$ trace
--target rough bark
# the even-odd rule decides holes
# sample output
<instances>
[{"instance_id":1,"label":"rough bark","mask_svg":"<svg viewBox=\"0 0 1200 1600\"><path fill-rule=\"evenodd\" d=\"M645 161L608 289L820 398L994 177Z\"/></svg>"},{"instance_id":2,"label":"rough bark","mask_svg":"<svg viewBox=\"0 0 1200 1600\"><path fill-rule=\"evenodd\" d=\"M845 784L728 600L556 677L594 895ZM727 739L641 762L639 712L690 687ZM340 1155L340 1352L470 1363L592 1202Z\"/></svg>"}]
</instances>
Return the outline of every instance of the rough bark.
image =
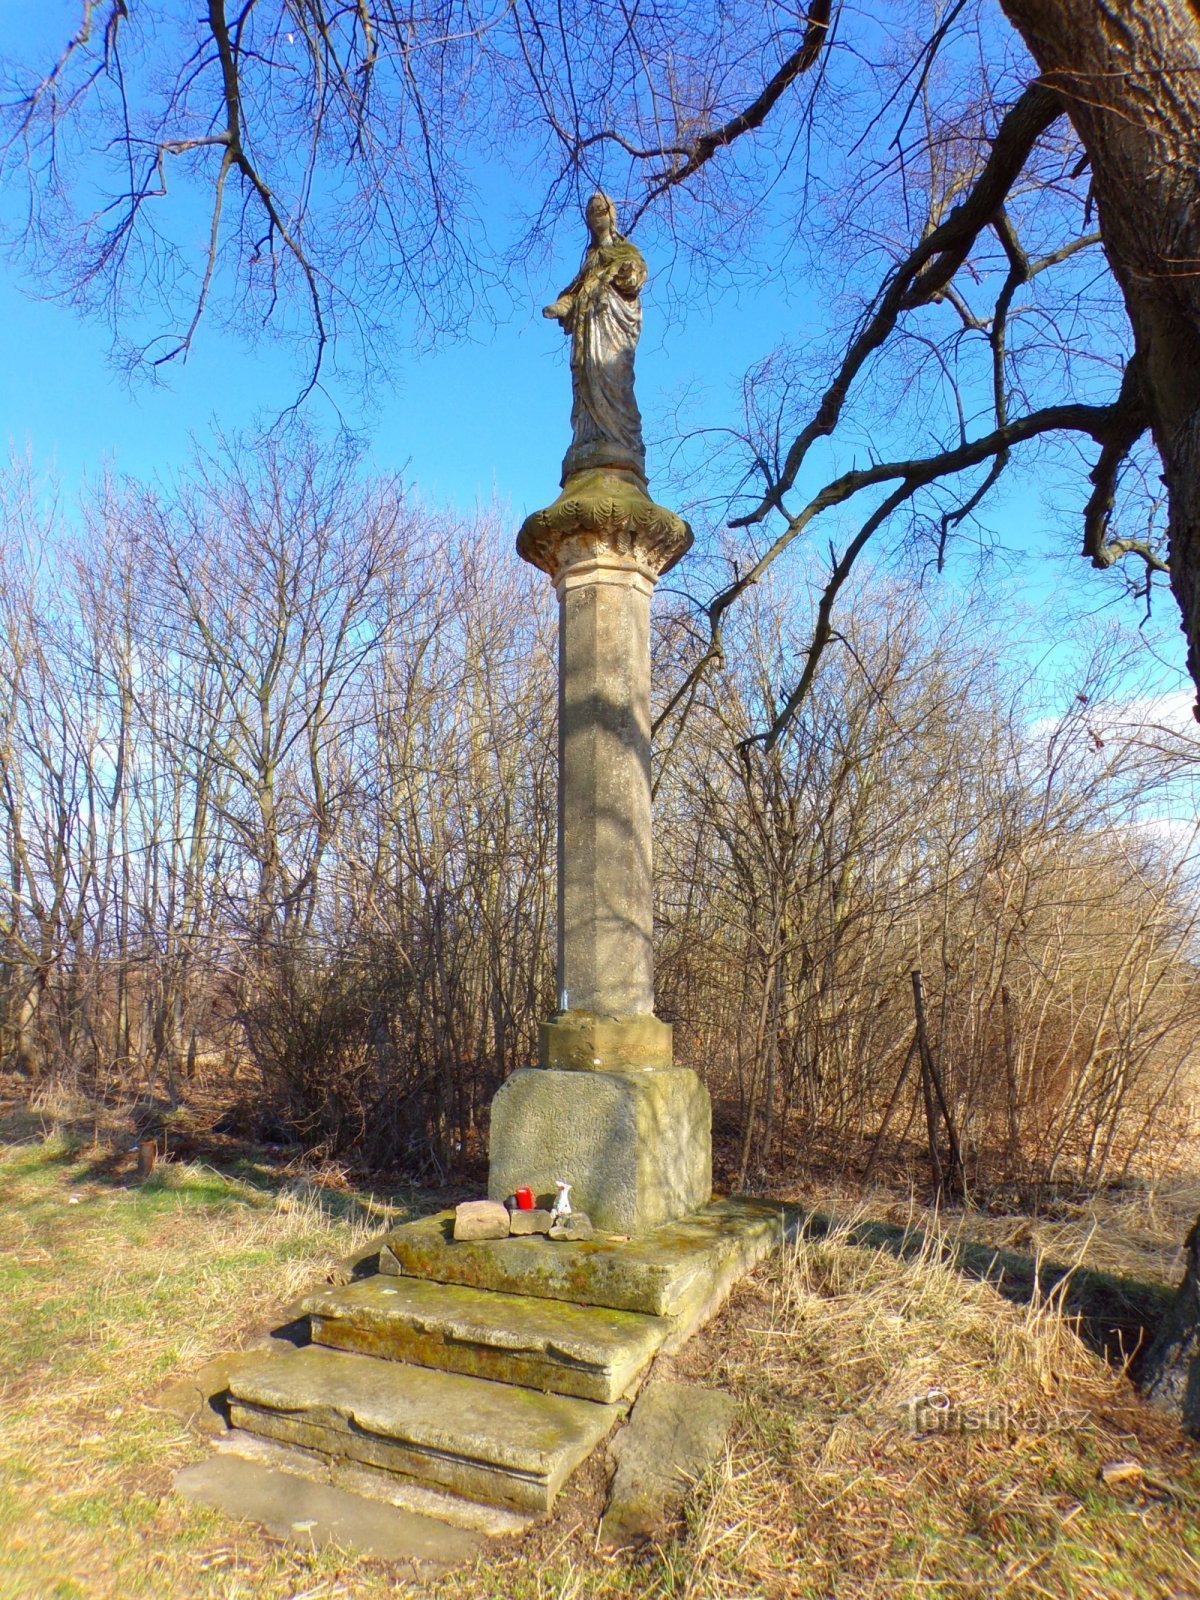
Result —
<instances>
[{"instance_id":1,"label":"rough bark","mask_svg":"<svg viewBox=\"0 0 1200 1600\"><path fill-rule=\"evenodd\" d=\"M1170 579L1186 638L1188 669L1200 692L1200 7L1197 0L1001 0L1004 10L1031 50L1043 81L1061 96L1090 160L1102 237L1132 325L1144 395L1168 490ZM1186 1272L1171 1312L1142 1364L1141 1375L1147 1394L1172 1406L1189 1432L1200 1436L1200 1221L1189 1236Z\"/></svg>"},{"instance_id":2,"label":"rough bark","mask_svg":"<svg viewBox=\"0 0 1200 1600\"><path fill-rule=\"evenodd\" d=\"M1089 156L1104 247L1126 303L1139 360L1140 375L1169 495L1171 582L1187 640L1189 671L1200 689L1200 14L1182 0L1002 0L1005 11L1034 55L1043 82L1060 95Z\"/></svg>"},{"instance_id":3,"label":"rough bark","mask_svg":"<svg viewBox=\"0 0 1200 1600\"><path fill-rule=\"evenodd\" d=\"M1200 1436L1200 1224L1199 1220L1188 1235L1185 1276L1174 1301L1143 1363L1139 1376L1145 1393L1152 1399L1168 1408L1179 1416L1186 1430L1194 1436Z\"/></svg>"}]
</instances>

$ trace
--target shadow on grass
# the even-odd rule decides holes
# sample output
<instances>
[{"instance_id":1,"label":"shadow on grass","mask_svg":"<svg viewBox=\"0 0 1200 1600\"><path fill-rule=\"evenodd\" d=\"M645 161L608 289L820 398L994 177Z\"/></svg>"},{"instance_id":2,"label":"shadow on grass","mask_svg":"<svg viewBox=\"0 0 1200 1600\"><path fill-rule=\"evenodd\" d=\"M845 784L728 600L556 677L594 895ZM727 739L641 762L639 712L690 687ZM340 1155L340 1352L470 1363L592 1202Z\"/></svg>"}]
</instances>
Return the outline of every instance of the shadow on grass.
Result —
<instances>
[{"instance_id":1,"label":"shadow on grass","mask_svg":"<svg viewBox=\"0 0 1200 1600\"><path fill-rule=\"evenodd\" d=\"M190 1130L159 1135L160 1158L152 1174L140 1179L136 1169L136 1136L129 1113L50 1116L25 1106L7 1106L0 1115L0 1148L37 1150L37 1164L47 1170L60 1169L73 1185L122 1192L151 1199L167 1195L207 1207L255 1207L287 1196L322 1213L328 1220L371 1228L380 1237L400 1222L441 1208L452 1200L439 1191L425 1190L412 1183L391 1182L355 1189L336 1173L332 1180L304 1161L298 1150L270 1151L247 1140ZM164 1142L169 1154L160 1157Z\"/></svg>"},{"instance_id":2,"label":"shadow on grass","mask_svg":"<svg viewBox=\"0 0 1200 1600\"><path fill-rule=\"evenodd\" d=\"M115 1159L105 1154L91 1161L78 1173L78 1181L148 1196L168 1195L213 1208L254 1207L289 1199L299 1206L310 1207L330 1222L371 1229L379 1238L401 1222L436 1208L428 1195L411 1187L389 1188L386 1193L366 1193L322 1183L318 1175L295 1170L283 1171L244 1155L217 1163L191 1158L186 1165L171 1160L159 1162L150 1176L140 1179L130 1165L132 1157L119 1155Z\"/></svg>"},{"instance_id":3,"label":"shadow on grass","mask_svg":"<svg viewBox=\"0 0 1200 1600\"><path fill-rule=\"evenodd\" d=\"M26 1145L41 1142L61 1127L57 1119L50 1119L26 1106L8 1108L0 1116L0 1145Z\"/></svg>"},{"instance_id":4,"label":"shadow on grass","mask_svg":"<svg viewBox=\"0 0 1200 1600\"><path fill-rule=\"evenodd\" d=\"M1078 1265L1068 1267L1012 1250L966 1240L946 1240L932 1237L920 1229L886 1222L858 1222L847 1227L829 1213L808 1212L804 1221L805 1236L819 1239L836 1232L854 1246L885 1251L905 1260L929 1252L970 1279L988 1282L1009 1301L1023 1305L1053 1297L1076 1322L1083 1341L1108 1362L1131 1365L1152 1340L1175 1295L1170 1288Z\"/></svg>"}]
</instances>

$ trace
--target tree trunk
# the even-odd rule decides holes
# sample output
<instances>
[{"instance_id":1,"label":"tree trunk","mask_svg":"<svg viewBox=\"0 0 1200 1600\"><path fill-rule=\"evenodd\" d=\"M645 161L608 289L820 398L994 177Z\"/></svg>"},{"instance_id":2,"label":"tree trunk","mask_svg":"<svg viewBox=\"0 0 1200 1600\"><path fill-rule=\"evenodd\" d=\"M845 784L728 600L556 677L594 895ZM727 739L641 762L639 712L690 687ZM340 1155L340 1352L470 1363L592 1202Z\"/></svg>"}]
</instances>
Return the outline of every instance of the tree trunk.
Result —
<instances>
[{"instance_id":1,"label":"tree trunk","mask_svg":"<svg viewBox=\"0 0 1200 1600\"><path fill-rule=\"evenodd\" d=\"M1166 1316L1155 1340L1139 1365L1137 1377L1148 1397L1165 1406L1178 1415L1185 1429L1194 1436L1200 1436L1200 1224L1199 1220L1188 1235L1185 1275L1170 1310Z\"/></svg>"},{"instance_id":2,"label":"tree trunk","mask_svg":"<svg viewBox=\"0 0 1200 1600\"><path fill-rule=\"evenodd\" d=\"M1090 160L1100 229L1109 262L1122 291L1133 330L1139 377L1169 496L1171 582L1188 645L1188 668L1200 689L1200 14L1183 0L1001 0L1035 58L1043 81L1060 94Z\"/></svg>"},{"instance_id":3,"label":"tree trunk","mask_svg":"<svg viewBox=\"0 0 1200 1600\"><path fill-rule=\"evenodd\" d=\"M31 1082L39 1077L42 1062L35 1031L38 1010L44 991L44 978L39 974L35 974L27 986L24 996L15 1007L14 1018L14 1042L13 1053L16 1069Z\"/></svg>"},{"instance_id":4,"label":"tree trunk","mask_svg":"<svg viewBox=\"0 0 1200 1600\"><path fill-rule=\"evenodd\" d=\"M1090 160L1102 239L1131 321L1139 380L1168 491L1170 579L1186 639L1188 670L1200 691L1200 13L1194 0L1001 0L1036 61L1043 81L1060 94ZM1171 1405L1189 1431L1200 1436L1200 1221L1189 1236L1186 1272L1175 1302L1140 1370L1146 1393Z\"/></svg>"}]
</instances>

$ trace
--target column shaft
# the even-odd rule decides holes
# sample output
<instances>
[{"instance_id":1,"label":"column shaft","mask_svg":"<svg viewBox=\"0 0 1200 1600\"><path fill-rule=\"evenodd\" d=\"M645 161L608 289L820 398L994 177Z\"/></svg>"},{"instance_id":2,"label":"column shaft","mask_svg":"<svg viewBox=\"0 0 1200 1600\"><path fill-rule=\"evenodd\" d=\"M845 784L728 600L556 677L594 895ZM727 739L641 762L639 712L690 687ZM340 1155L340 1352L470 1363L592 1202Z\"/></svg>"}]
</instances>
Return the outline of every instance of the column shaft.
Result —
<instances>
[{"instance_id":1,"label":"column shaft","mask_svg":"<svg viewBox=\"0 0 1200 1600\"><path fill-rule=\"evenodd\" d=\"M650 764L650 602L653 585L631 560L610 556L573 562L557 576L560 610L558 890L558 979L560 1008L614 1018L650 1014L654 1008Z\"/></svg>"}]
</instances>

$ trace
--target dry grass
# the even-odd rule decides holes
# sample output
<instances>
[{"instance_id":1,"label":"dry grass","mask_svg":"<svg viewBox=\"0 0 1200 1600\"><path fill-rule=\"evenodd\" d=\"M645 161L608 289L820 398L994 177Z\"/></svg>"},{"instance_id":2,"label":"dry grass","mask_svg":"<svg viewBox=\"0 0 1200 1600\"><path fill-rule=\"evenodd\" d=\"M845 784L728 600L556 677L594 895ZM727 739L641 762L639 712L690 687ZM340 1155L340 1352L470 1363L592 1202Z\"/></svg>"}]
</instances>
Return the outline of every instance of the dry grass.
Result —
<instances>
[{"instance_id":1,"label":"dry grass","mask_svg":"<svg viewBox=\"0 0 1200 1600\"><path fill-rule=\"evenodd\" d=\"M1057 1261L1080 1264L1094 1270L1151 1283L1176 1286L1182 1274L1184 1262L1183 1240L1200 1212L1200 1183L1193 1177L1174 1176L1155 1183L1136 1184L1061 1203L1053 1215L1030 1218L1022 1215L968 1216L962 1219L964 1230L971 1238L1007 1249L1024 1250Z\"/></svg>"},{"instance_id":2,"label":"dry grass","mask_svg":"<svg viewBox=\"0 0 1200 1600\"><path fill-rule=\"evenodd\" d=\"M1126 1380L1086 1349L1054 1303L1015 1304L956 1269L944 1239L931 1233L915 1255L860 1244L875 1206L772 1262L743 1285L718 1322L676 1358L680 1374L731 1388L744 1408L729 1458L700 1486L679 1534L654 1550L606 1559L593 1546L604 1485L603 1461L590 1462L565 1492L551 1521L434 1588L438 1600L549 1600L861 1597L1135 1597L1200 1596L1200 1471L1176 1434L1139 1404ZM333 1552L304 1554L172 1498L172 1472L208 1448L143 1402L167 1380L256 1328L385 1220L361 1198L296 1187L277 1194L199 1166L171 1168L144 1186L97 1176L88 1153L55 1139L0 1150L0 1598L157 1596L221 1600L365 1600L399 1591L390 1569ZM1103 1462L1133 1456L1176 1492L1099 1482Z\"/></svg>"},{"instance_id":3,"label":"dry grass","mask_svg":"<svg viewBox=\"0 0 1200 1600\"><path fill-rule=\"evenodd\" d=\"M177 1500L168 1492L175 1469L206 1454L207 1445L145 1402L171 1375L183 1375L217 1350L233 1348L272 1319L279 1306L384 1223L363 1204L297 1187L274 1194L199 1166L167 1166L143 1186L95 1173L97 1155L55 1138L0 1150L0 1595L5 1600L74 1600L78 1596L203 1596L221 1600L395 1593L391 1572L328 1553L299 1553Z\"/></svg>"},{"instance_id":4,"label":"dry grass","mask_svg":"<svg viewBox=\"0 0 1200 1600\"><path fill-rule=\"evenodd\" d=\"M604 1561L592 1548L595 1524L588 1489L568 1493L552 1524L493 1573L484 1591L473 1573L442 1584L438 1600L476 1600L482 1592L523 1600L634 1595L674 1600L803 1600L890 1597L1071 1597L1078 1600L1200 1596L1200 1464L1175 1431L1140 1404L1127 1380L1082 1343L1055 1299L1017 1306L951 1265L950 1239L933 1230L909 1257L857 1244L872 1217L862 1212L748 1279L716 1325L684 1351L676 1364L683 1374L729 1387L743 1402L743 1424L727 1459L700 1489L680 1537L636 1560ZM1101 1465L1132 1456L1176 1493L1100 1483Z\"/></svg>"},{"instance_id":5,"label":"dry grass","mask_svg":"<svg viewBox=\"0 0 1200 1600\"><path fill-rule=\"evenodd\" d=\"M749 1420L739 1469L721 1480L705 1520L709 1527L746 1529L731 1582L695 1593L786 1595L1159 1595L1200 1592L1200 1544L1190 1503L1155 1504L1098 1487L1096 1470L1107 1460L1133 1455L1155 1462L1163 1475L1200 1486L1183 1449L1135 1400L1125 1379L1105 1366L1081 1343L1054 1303L1008 1304L988 1284L965 1280L946 1260L945 1240L929 1233L923 1250L907 1259L850 1245L851 1222L798 1250L745 1292L736 1316L751 1337L727 1367L727 1378L746 1399Z\"/></svg>"}]
</instances>

